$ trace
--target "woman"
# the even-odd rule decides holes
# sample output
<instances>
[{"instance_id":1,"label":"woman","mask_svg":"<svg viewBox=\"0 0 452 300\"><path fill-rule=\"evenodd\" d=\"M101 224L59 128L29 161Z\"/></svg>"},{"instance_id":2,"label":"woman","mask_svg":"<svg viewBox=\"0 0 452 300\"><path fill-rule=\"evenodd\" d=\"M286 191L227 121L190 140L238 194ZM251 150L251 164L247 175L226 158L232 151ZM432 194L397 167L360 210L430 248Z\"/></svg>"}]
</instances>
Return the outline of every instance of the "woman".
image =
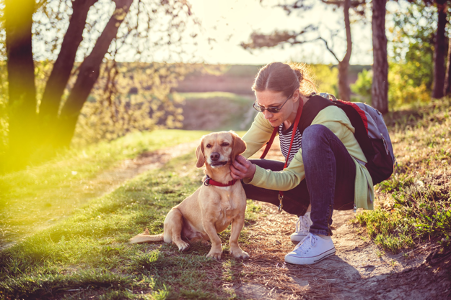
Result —
<instances>
[{"instance_id":1,"label":"woman","mask_svg":"<svg viewBox=\"0 0 452 300\"><path fill-rule=\"evenodd\" d=\"M314 118L311 124L301 134L297 125L290 154L288 150L294 125L301 102L305 107L309 101L316 101L320 96L314 95L315 88L303 67L276 62L259 69L253 88L257 100L253 105L259 112L250 128L243 138L247 145L247 150L232 163L231 168L232 178L243 180L247 198L272 203L279 206L278 191L284 191L283 208L286 212L300 216L295 231L291 236L291 240L299 245L284 257L286 262L296 264L312 264L335 253L331 229L333 209L350 209L358 207L373 209L373 200L374 194L372 181L368 172L364 165L367 161L354 135L354 129L344 111L335 106L329 106L321 110ZM275 126L278 130L282 154L288 159L288 166L284 170L284 163L270 160L247 160L269 140Z\"/></svg>"}]
</instances>

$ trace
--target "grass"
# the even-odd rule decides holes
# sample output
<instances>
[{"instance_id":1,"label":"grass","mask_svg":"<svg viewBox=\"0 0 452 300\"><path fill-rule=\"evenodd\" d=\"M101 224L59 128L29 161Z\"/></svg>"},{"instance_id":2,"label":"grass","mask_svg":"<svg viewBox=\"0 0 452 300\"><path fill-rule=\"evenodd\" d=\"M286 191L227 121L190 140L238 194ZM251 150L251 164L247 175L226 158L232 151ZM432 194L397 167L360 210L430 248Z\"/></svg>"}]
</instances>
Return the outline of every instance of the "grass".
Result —
<instances>
[{"instance_id":1,"label":"grass","mask_svg":"<svg viewBox=\"0 0 452 300\"><path fill-rule=\"evenodd\" d=\"M198 188L203 174L202 169L193 168L196 157L191 153L172 160L160 170L154 170L141 175L125 184L111 193L91 201L88 205L78 209L71 217L50 228L32 235L20 243L0 252L0 298L55 298L76 299L94 297L101 299L178 299L182 298L207 299L227 299L235 296L228 290L223 290L218 284L225 278L240 276L240 273L231 273L231 268L236 268L240 264L226 252L221 262L205 258L210 248L201 244L194 244L187 253L179 253L174 245L156 244L131 245L127 243L128 239L148 227L151 233L160 233L163 229L163 221L166 214L171 208ZM249 202L245 222L249 223L256 219L259 207ZM229 236L229 230L219 235L225 245ZM247 233L243 230L239 241L247 244Z\"/></svg>"},{"instance_id":2,"label":"grass","mask_svg":"<svg viewBox=\"0 0 452 300\"><path fill-rule=\"evenodd\" d=\"M451 106L450 98L434 102L408 110L396 111L388 116L387 122L393 144L398 166L391 178L377 185L376 190L377 208L373 211L366 211L356 216L355 222L365 227L368 234L376 244L380 245L383 249L396 253L403 249L412 248L423 241L432 241L437 242L444 246L450 245L451 219L451 187L450 183L451 165Z\"/></svg>"},{"instance_id":3,"label":"grass","mask_svg":"<svg viewBox=\"0 0 452 300\"><path fill-rule=\"evenodd\" d=\"M0 176L0 240L7 241L18 235L28 234L42 226L47 226L69 215L88 200L105 193L110 187L114 180L110 178L94 180L97 175L109 170L114 170L123 160L133 158L143 153L174 145L199 139L206 132L194 131L170 130L155 130L157 131L131 134L110 143L100 143L84 149L75 149L67 152L46 163L20 171Z\"/></svg>"}]
</instances>

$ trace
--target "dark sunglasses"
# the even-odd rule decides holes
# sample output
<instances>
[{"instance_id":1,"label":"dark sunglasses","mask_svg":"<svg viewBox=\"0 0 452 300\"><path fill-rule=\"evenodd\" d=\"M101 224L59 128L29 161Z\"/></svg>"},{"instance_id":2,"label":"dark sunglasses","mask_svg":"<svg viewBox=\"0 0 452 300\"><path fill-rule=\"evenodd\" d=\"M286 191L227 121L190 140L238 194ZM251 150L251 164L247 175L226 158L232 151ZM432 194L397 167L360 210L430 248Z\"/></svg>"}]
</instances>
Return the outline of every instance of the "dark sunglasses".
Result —
<instances>
[{"instance_id":1,"label":"dark sunglasses","mask_svg":"<svg viewBox=\"0 0 452 300\"><path fill-rule=\"evenodd\" d=\"M278 113L289 99L293 96L293 94L289 96L281 106L277 107L275 107L271 106L266 108L266 107L259 105L255 102L253 104L253 108L257 110L259 112L263 112L266 110L271 113Z\"/></svg>"}]
</instances>

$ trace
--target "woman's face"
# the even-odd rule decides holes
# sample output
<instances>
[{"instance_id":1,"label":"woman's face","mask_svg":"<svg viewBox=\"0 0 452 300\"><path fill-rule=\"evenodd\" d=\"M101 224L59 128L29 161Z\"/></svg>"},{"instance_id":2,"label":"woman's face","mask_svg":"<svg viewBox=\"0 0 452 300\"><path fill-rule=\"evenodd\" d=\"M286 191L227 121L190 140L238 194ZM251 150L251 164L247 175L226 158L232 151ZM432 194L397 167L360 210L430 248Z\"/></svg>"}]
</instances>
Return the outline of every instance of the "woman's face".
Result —
<instances>
[{"instance_id":1,"label":"woman's face","mask_svg":"<svg viewBox=\"0 0 452 300\"><path fill-rule=\"evenodd\" d=\"M295 108L299 95L299 91L297 89L289 99L282 92L278 92L266 90L261 92L257 91L255 92L256 100L257 104L266 108L271 107L276 107L281 108L279 112L275 113L270 113L267 109L262 112L267 120L269 121L272 127L277 127L287 120L290 120L292 115L293 119L298 108L298 104Z\"/></svg>"}]
</instances>

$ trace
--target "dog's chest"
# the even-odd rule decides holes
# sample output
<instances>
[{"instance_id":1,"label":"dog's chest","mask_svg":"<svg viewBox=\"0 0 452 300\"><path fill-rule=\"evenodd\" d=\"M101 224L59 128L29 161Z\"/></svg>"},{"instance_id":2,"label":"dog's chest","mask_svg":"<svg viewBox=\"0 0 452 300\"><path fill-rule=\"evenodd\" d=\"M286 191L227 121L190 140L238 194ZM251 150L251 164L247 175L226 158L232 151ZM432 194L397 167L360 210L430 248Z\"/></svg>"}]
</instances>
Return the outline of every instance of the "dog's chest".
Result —
<instances>
[{"instance_id":1,"label":"dog's chest","mask_svg":"<svg viewBox=\"0 0 452 300\"><path fill-rule=\"evenodd\" d=\"M233 210L236 209L235 200L234 202L233 196L232 187L216 187L221 190L220 191L220 208L228 213L232 213Z\"/></svg>"}]
</instances>

